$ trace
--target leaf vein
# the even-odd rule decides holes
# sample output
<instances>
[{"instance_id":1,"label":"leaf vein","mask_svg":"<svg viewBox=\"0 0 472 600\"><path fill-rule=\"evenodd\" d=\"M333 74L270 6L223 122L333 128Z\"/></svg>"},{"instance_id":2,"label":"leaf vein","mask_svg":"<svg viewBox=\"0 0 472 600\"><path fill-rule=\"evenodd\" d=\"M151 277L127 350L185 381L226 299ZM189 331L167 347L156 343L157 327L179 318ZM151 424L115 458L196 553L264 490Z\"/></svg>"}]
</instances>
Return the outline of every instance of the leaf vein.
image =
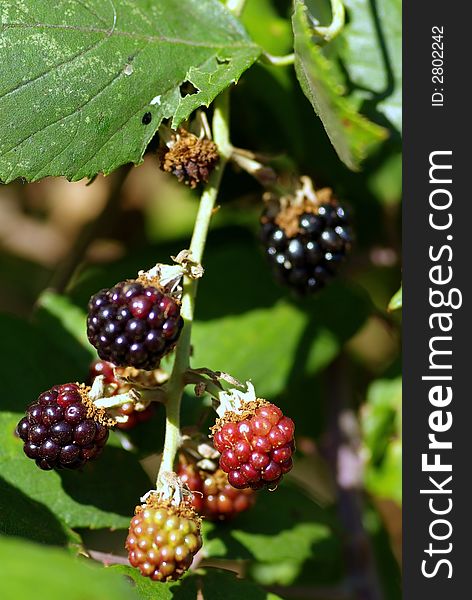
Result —
<instances>
[{"instance_id":1,"label":"leaf vein","mask_svg":"<svg viewBox=\"0 0 472 600\"><path fill-rule=\"evenodd\" d=\"M88 6L84 0L76 0L76 2L82 6L82 7L99 20L103 23L106 24L106 23L105 19L90 7Z\"/></svg>"},{"instance_id":2,"label":"leaf vein","mask_svg":"<svg viewBox=\"0 0 472 600\"><path fill-rule=\"evenodd\" d=\"M37 23L25 24L27 23L8 23L3 25L3 30L10 28L29 28L67 30L71 30L86 33L101 33L110 36L126 37L137 40L141 40L152 43L157 42L169 43L179 45L187 45L193 47L215 48L242 49L255 49L259 47L256 44L250 43L209 43L201 41L169 37L164 35L157 36L141 34L134 32L122 31L116 30L112 31L96 27L84 27L72 25L60 25Z\"/></svg>"}]
</instances>

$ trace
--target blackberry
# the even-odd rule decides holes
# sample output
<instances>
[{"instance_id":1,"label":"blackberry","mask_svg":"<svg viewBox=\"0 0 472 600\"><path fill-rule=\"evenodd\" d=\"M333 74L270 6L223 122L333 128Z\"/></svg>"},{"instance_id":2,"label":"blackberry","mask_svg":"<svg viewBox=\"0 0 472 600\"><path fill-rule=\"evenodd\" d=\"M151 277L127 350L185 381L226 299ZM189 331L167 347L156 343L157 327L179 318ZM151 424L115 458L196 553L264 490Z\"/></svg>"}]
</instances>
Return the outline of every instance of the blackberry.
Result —
<instances>
[{"instance_id":1,"label":"blackberry","mask_svg":"<svg viewBox=\"0 0 472 600\"><path fill-rule=\"evenodd\" d=\"M26 414L17 425L16 432L23 441L25 454L36 461L37 466L44 470L66 468L75 469L81 467L88 461L96 458L101 453L109 434L108 429L112 422L101 409L96 409L87 398L87 388L74 383L55 386L42 394L27 409Z\"/></svg>"},{"instance_id":2,"label":"blackberry","mask_svg":"<svg viewBox=\"0 0 472 600\"><path fill-rule=\"evenodd\" d=\"M161 358L172 350L180 334L183 324L178 301L154 286L141 284L138 280L121 282L109 289L102 289L90 299L88 310L87 327L88 339L96 349L100 358L120 366L131 366L139 369L152 370L157 366Z\"/></svg>"},{"instance_id":3,"label":"blackberry","mask_svg":"<svg viewBox=\"0 0 472 600\"><path fill-rule=\"evenodd\" d=\"M91 364L89 372L89 382L92 383L94 378L100 375L104 376L107 396L112 396L127 392L131 389L131 385L116 380L114 372L115 367L112 363L101 360L96 360ZM133 428L138 424L150 420L154 413L154 408L151 403L143 410L136 410L136 406L134 402L130 402L117 407L115 413L117 418L116 427L123 430L128 430Z\"/></svg>"},{"instance_id":4,"label":"blackberry","mask_svg":"<svg viewBox=\"0 0 472 600\"><path fill-rule=\"evenodd\" d=\"M234 487L240 489L246 488L259 489L266 486L274 490L282 478L292 467L292 455L295 448L294 441L294 422L284 415L279 408L265 400L257 399L256 401L243 403L238 412L227 411L212 428L214 446L221 454L219 462L220 468L228 474L228 481Z\"/></svg>"},{"instance_id":5,"label":"blackberry","mask_svg":"<svg viewBox=\"0 0 472 600\"><path fill-rule=\"evenodd\" d=\"M178 474L182 482L193 492L191 503L193 507L201 516L213 521L231 519L240 513L247 510L253 506L256 500L255 493L252 489L237 489L229 484L227 474L219 468L214 472L208 472L201 469L195 464L188 461L181 455L179 465Z\"/></svg>"},{"instance_id":6,"label":"blackberry","mask_svg":"<svg viewBox=\"0 0 472 600\"><path fill-rule=\"evenodd\" d=\"M136 507L135 515L131 521L128 535L126 541L126 548L129 554L129 561L131 565L138 568L143 576L149 577L155 581L169 581L178 579L190 566L196 553L202 547L202 539L200 533L200 520L192 508L185 506L176 507L166 501L161 501L155 496L151 496L147 501L146 505Z\"/></svg>"},{"instance_id":7,"label":"blackberry","mask_svg":"<svg viewBox=\"0 0 472 600\"><path fill-rule=\"evenodd\" d=\"M270 206L262 213L260 235L267 256L277 280L300 294L315 292L321 289L335 276L351 249L354 238L347 209L339 204L329 189L325 188L316 193L318 204L306 198L299 204L292 204L280 211L280 206Z\"/></svg>"}]
</instances>

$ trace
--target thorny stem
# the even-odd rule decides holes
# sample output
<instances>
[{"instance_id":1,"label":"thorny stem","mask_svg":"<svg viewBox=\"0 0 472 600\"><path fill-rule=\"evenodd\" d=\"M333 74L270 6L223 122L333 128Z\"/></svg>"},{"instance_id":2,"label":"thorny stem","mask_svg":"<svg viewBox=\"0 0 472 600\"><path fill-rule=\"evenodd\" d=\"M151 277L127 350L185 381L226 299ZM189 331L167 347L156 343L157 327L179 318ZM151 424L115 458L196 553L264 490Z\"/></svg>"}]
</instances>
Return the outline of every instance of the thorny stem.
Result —
<instances>
[{"instance_id":1,"label":"thorny stem","mask_svg":"<svg viewBox=\"0 0 472 600\"><path fill-rule=\"evenodd\" d=\"M174 366L167 387L166 418L166 429L163 454L161 464L156 482L156 489L160 489L163 473L173 470L173 464L180 442L180 408L182 395L185 385L185 374L189 366L191 331L197 287L197 281L185 276L183 284L183 293L181 309L181 315L184 320L184 326L176 348ZM190 252L195 262L201 262L205 246L210 221L219 189L223 172L231 151L229 139L229 100L228 91L224 91L215 101L213 121L213 138L219 149L220 161L203 192L190 246Z\"/></svg>"}]
</instances>

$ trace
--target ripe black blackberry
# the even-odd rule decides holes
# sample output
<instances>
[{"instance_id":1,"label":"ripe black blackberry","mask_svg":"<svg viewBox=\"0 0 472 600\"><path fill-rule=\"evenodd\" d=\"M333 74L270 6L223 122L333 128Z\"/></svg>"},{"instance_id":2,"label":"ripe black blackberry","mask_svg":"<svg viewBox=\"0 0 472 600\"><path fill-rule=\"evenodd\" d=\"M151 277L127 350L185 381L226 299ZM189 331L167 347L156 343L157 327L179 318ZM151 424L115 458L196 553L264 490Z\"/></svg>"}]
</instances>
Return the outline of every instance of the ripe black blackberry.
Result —
<instances>
[{"instance_id":1,"label":"ripe black blackberry","mask_svg":"<svg viewBox=\"0 0 472 600\"><path fill-rule=\"evenodd\" d=\"M349 223L349 216L346 208L339 204L329 188L322 188L312 197L306 196L282 208L278 202L271 202L262 214L260 235L268 258L278 281L302 294L315 292L324 287L337 272L351 248L353 240L353 233Z\"/></svg>"},{"instance_id":2,"label":"ripe black blackberry","mask_svg":"<svg viewBox=\"0 0 472 600\"><path fill-rule=\"evenodd\" d=\"M100 358L113 363L118 366L130 366L146 370L154 370L162 357L171 351L177 341L184 322L180 314L180 302L156 287L142 283L138 280L120 282L110 289L103 289L91 298L88 309L87 330L88 339L96 349Z\"/></svg>"},{"instance_id":3,"label":"ripe black blackberry","mask_svg":"<svg viewBox=\"0 0 472 600\"><path fill-rule=\"evenodd\" d=\"M73 383L55 386L42 394L27 408L26 415L17 425L17 434L24 442L24 452L29 458L34 459L38 467L44 470L66 468L77 469L100 454L108 438L108 428L114 423L106 415L103 409L97 409L89 399L87 395L89 388Z\"/></svg>"}]
</instances>

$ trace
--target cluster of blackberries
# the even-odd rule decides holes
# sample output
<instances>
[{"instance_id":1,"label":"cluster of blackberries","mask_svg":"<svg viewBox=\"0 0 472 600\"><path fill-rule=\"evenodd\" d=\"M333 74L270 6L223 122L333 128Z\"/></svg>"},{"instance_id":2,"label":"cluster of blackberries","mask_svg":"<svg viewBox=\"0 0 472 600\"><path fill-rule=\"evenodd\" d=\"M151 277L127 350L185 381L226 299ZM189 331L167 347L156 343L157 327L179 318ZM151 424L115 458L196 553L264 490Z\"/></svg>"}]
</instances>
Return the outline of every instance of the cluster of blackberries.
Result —
<instances>
[{"instance_id":1,"label":"cluster of blackberries","mask_svg":"<svg viewBox=\"0 0 472 600\"><path fill-rule=\"evenodd\" d=\"M349 216L345 208L333 200L329 203L324 203L318 206L307 201L298 211L293 209L277 211L270 208L266 209L261 218L261 227L260 234L268 259L279 282L290 287L300 294L315 292L323 287L337 272L351 248L353 240L353 233L349 223Z\"/></svg>"},{"instance_id":2,"label":"cluster of blackberries","mask_svg":"<svg viewBox=\"0 0 472 600\"><path fill-rule=\"evenodd\" d=\"M189 568L196 553L202 546L202 539L200 533L200 521L193 510L187 506L178 507L151 497L145 506L137 506L135 515L131 521L126 544L131 565L138 568L143 575L149 577L155 581L168 581L178 579Z\"/></svg>"},{"instance_id":3,"label":"cluster of blackberries","mask_svg":"<svg viewBox=\"0 0 472 600\"><path fill-rule=\"evenodd\" d=\"M187 461L185 457L181 456L177 473L181 481L186 484L192 493L191 504L198 514L207 519L216 521L230 519L254 506L256 495L253 489L237 489L229 484L227 475L221 468L213 472L206 471L198 467L195 463Z\"/></svg>"},{"instance_id":4,"label":"cluster of blackberries","mask_svg":"<svg viewBox=\"0 0 472 600\"><path fill-rule=\"evenodd\" d=\"M73 383L53 387L40 395L35 403L31 404L27 409L25 417L21 419L17 426L17 433L24 442L24 452L30 458L34 459L40 468L46 470L65 468L75 469L83 466L86 462L95 458L100 454L108 438L109 433L105 421L101 422L92 416L91 407L84 402L82 393L78 385Z\"/></svg>"},{"instance_id":5,"label":"cluster of blackberries","mask_svg":"<svg viewBox=\"0 0 472 600\"><path fill-rule=\"evenodd\" d=\"M121 282L109 289L102 289L90 299L87 323L88 339L97 350L99 357L120 366L132 366L140 369L151 370L157 366L161 358L173 349L183 326L183 320L180 314L180 305L177 300L153 286L144 285L138 281Z\"/></svg>"},{"instance_id":6,"label":"cluster of blackberries","mask_svg":"<svg viewBox=\"0 0 472 600\"><path fill-rule=\"evenodd\" d=\"M96 376L103 375L107 391L106 396L111 397L129 391L132 386L118 381L115 377L114 371L115 365L107 361L97 360L91 364L89 372L89 380L91 384ZM116 427L123 430L128 430L133 428L140 423L148 421L151 419L154 413L154 408L151 403L143 410L136 410L134 403L130 401L116 408L116 415L121 418L116 421Z\"/></svg>"},{"instance_id":7,"label":"cluster of blackberries","mask_svg":"<svg viewBox=\"0 0 472 600\"><path fill-rule=\"evenodd\" d=\"M281 410L276 406L264 400L260 400L242 407L241 413L225 413L223 419L218 420L212 430L214 437L214 446L221 454L219 462L220 468L228 474L228 482L237 489L247 488L260 489L265 486L271 489L275 489L282 478L292 467L292 456L294 449L294 422L289 418L284 416Z\"/></svg>"},{"instance_id":8,"label":"cluster of blackberries","mask_svg":"<svg viewBox=\"0 0 472 600\"><path fill-rule=\"evenodd\" d=\"M73 383L55 386L40 395L17 425L17 434L24 443L24 453L42 469L79 468L100 454L108 438L108 428L115 425L126 430L151 417L153 409L132 390L136 369L142 387L146 388L145 378L157 377L160 360L175 347L183 326L179 301L162 288L159 281L140 275L137 280L123 281L92 296L88 305L87 336L101 358L91 364L89 376L92 388ZM245 398L237 407L222 413L227 406L221 396L220 417L212 428L215 456L219 456L219 468L203 469L203 462L180 458L176 488L168 495L170 483L163 478L163 490L146 494L146 503L135 508L126 542L130 564L155 581L177 580L189 567L202 545L200 516L213 520L229 519L255 505L255 490L263 488L275 489L284 475L291 470L294 448L294 424L277 406L255 396L248 383L248 396L231 389L230 399ZM319 288L334 272L350 245L351 237L344 211L338 204L322 204L314 210L307 206L296 217L296 226L267 211L263 217L263 237L268 253L284 280L300 291ZM214 144L182 133L163 158L163 167L193 187L201 181L206 181L218 158ZM184 490L192 492L191 500L185 497ZM103 407L113 410L108 415Z\"/></svg>"}]
</instances>

